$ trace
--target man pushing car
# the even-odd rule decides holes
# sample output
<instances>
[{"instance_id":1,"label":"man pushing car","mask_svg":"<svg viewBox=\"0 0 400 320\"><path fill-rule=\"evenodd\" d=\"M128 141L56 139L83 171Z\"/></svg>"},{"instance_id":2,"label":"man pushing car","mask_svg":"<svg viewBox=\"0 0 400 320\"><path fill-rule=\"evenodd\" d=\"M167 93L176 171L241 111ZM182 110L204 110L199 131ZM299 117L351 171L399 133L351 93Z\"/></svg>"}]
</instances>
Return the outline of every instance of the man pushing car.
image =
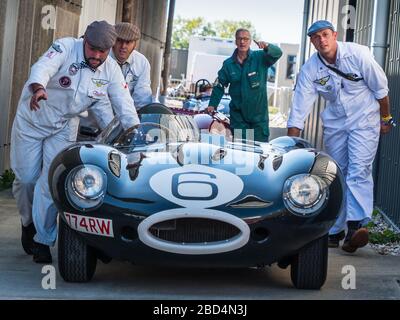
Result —
<instances>
[{"instance_id":1,"label":"man pushing car","mask_svg":"<svg viewBox=\"0 0 400 320\"><path fill-rule=\"evenodd\" d=\"M22 227L22 245L27 254L33 254L33 260L38 263L52 263L52 258L49 247L54 245L57 235L57 212L50 195L48 183L48 171L52 161L58 153L76 140L79 121L78 115L90 107L101 121L100 125L103 129L112 119L108 99L112 102L114 111L125 129L139 124L139 119L131 96L119 66L109 55L110 48L115 44L117 36L114 26L104 21L94 21L87 29L83 39L65 38L57 40L50 48L32 67L30 76L23 89L12 128L11 147L11 166L16 176L13 187L13 191L21 217Z\"/></svg>"}]
</instances>

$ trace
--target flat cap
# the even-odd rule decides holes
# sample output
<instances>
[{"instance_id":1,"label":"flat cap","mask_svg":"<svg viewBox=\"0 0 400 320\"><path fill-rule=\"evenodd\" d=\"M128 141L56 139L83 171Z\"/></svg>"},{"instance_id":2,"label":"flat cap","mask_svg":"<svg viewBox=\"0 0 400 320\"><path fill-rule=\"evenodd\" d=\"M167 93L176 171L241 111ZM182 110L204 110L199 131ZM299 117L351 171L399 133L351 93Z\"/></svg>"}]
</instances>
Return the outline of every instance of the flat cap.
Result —
<instances>
[{"instance_id":1,"label":"flat cap","mask_svg":"<svg viewBox=\"0 0 400 320\"><path fill-rule=\"evenodd\" d=\"M127 41L135 41L139 40L141 35L141 31L140 28L133 24L125 22L115 24L115 28L117 33L117 37L120 39Z\"/></svg>"},{"instance_id":2,"label":"flat cap","mask_svg":"<svg viewBox=\"0 0 400 320\"><path fill-rule=\"evenodd\" d=\"M114 46L117 38L117 34L115 30L115 27L103 20L104 21L96 21L90 24L87 28L85 34L85 38L88 43L93 46L100 49L107 50Z\"/></svg>"},{"instance_id":3,"label":"flat cap","mask_svg":"<svg viewBox=\"0 0 400 320\"><path fill-rule=\"evenodd\" d=\"M331 22L330 22L326 20L321 20L314 22L310 27L307 32L307 35L310 36L315 33L322 30L326 29L330 29L333 31L335 31L335 29Z\"/></svg>"}]
</instances>

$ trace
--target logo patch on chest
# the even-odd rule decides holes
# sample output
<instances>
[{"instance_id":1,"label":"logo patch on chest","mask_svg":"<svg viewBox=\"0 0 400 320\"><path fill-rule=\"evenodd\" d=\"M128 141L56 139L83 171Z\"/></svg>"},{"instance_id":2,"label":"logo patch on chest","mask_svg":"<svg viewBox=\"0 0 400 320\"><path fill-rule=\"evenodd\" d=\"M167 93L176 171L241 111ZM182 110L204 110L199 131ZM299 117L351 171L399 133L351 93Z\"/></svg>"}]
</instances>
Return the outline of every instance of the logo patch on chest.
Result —
<instances>
[{"instance_id":1,"label":"logo patch on chest","mask_svg":"<svg viewBox=\"0 0 400 320\"><path fill-rule=\"evenodd\" d=\"M61 78L60 78L59 82L60 86L64 88L68 88L70 87L72 82L70 78L66 76L65 76Z\"/></svg>"},{"instance_id":2,"label":"logo patch on chest","mask_svg":"<svg viewBox=\"0 0 400 320\"><path fill-rule=\"evenodd\" d=\"M315 80L314 83L324 86L325 86L330 79L330 76L325 77L320 79Z\"/></svg>"},{"instance_id":3,"label":"logo patch on chest","mask_svg":"<svg viewBox=\"0 0 400 320\"><path fill-rule=\"evenodd\" d=\"M107 96L107 93L95 90L96 91L93 91L94 96L99 97L103 97Z\"/></svg>"},{"instance_id":4,"label":"logo patch on chest","mask_svg":"<svg viewBox=\"0 0 400 320\"><path fill-rule=\"evenodd\" d=\"M137 82L139 78L139 77L131 73L129 73L126 77L126 82L128 83Z\"/></svg>"},{"instance_id":5,"label":"logo patch on chest","mask_svg":"<svg viewBox=\"0 0 400 320\"><path fill-rule=\"evenodd\" d=\"M92 79L92 82L99 88L104 86L110 83L109 82L109 81L102 79Z\"/></svg>"}]
</instances>

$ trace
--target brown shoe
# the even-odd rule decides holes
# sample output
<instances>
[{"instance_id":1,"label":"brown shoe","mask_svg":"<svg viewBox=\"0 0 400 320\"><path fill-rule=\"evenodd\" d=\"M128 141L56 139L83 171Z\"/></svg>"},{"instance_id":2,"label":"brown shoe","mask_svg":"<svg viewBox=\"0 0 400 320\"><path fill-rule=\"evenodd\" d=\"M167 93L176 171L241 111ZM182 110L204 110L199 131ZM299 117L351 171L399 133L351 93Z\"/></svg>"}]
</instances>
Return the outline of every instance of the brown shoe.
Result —
<instances>
[{"instance_id":1,"label":"brown shoe","mask_svg":"<svg viewBox=\"0 0 400 320\"><path fill-rule=\"evenodd\" d=\"M368 229L364 228L361 228L357 229L349 229L346 238L342 247L343 250L350 253L354 253L357 249L363 247L367 245L369 240L369 234Z\"/></svg>"}]
</instances>

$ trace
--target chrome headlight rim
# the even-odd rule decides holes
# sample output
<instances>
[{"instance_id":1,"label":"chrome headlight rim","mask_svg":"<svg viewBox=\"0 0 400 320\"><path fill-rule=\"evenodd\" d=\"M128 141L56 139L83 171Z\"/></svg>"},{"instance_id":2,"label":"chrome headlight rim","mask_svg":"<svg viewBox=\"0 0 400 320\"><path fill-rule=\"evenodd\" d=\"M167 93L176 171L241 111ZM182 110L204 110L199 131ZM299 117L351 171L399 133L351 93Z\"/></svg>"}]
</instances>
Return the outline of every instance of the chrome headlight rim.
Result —
<instances>
[{"instance_id":1,"label":"chrome headlight rim","mask_svg":"<svg viewBox=\"0 0 400 320\"><path fill-rule=\"evenodd\" d=\"M327 203L329 196L329 188L323 179L318 176L311 174L301 174L290 177L286 180L284 185L283 194L283 198L285 206L291 213L297 216L304 217L311 217L320 213L325 207ZM303 179L308 179L312 178L318 187L318 194L315 200L308 204L302 204L298 202L292 197L291 192L291 188L294 182Z\"/></svg>"},{"instance_id":2,"label":"chrome headlight rim","mask_svg":"<svg viewBox=\"0 0 400 320\"><path fill-rule=\"evenodd\" d=\"M83 210L90 209L94 209L101 205L104 199L106 193L107 181L107 176L103 169L97 166L93 165L81 165L77 167L70 171L66 179L66 185L65 187L67 196L70 203L75 209ZM95 170L101 177L102 181L102 185L99 191L95 195L91 196L85 195L80 192L77 187L75 179L77 175L82 169L88 169Z\"/></svg>"}]
</instances>

